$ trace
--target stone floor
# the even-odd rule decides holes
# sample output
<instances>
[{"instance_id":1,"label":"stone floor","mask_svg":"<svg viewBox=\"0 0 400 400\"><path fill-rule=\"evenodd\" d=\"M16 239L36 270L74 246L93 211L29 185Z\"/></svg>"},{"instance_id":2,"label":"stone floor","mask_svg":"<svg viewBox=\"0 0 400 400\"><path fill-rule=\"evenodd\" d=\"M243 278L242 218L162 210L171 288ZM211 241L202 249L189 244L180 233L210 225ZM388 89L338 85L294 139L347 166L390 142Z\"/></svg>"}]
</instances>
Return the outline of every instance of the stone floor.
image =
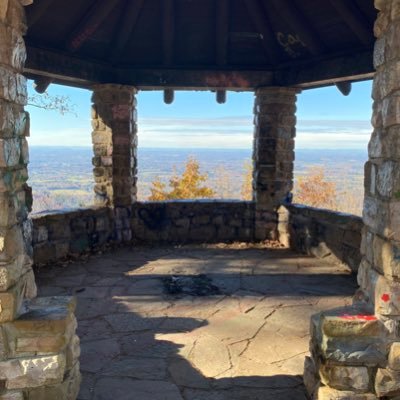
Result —
<instances>
[{"instance_id":1,"label":"stone floor","mask_svg":"<svg viewBox=\"0 0 400 400\"><path fill-rule=\"evenodd\" d=\"M297 255L287 250L182 247L178 248L123 249L109 254L97 255L84 262L43 269L36 274L41 296L73 294L78 297L77 315L79 323L78 332L82 345L81 366L83 380L79 400L223 400L306 399L301 377L304 359L308 349L310 316L320 310L348 304L356 288L355 278L344 269L309 257ZM165 294L164 279L172 275L193 275L206 274L222 292L217 295L199 297Z\"/></svg>"}]
</instances>

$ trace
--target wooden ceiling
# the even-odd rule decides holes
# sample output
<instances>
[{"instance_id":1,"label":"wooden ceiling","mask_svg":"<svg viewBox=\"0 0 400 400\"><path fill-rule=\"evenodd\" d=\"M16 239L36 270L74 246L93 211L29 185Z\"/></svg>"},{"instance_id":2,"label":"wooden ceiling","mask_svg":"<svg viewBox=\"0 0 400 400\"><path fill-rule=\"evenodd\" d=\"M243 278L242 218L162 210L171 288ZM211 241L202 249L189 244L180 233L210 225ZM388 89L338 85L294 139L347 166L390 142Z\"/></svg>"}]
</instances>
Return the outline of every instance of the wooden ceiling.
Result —
<instances>
[{"instance_id":1,"label":"wooden ceiling","mask_svg":"<svg viewBox=\"0 0 400 400\"><path fill-rule=\"evenodd\" d=\"M68 0L36 0L27 8L28 32L26 39L28 54L25 74L42 82L50 81L84 87L97 83L117 83L134 85L142 89L176 88L251 90L261 86L288 86L313 87L348 80L368 79L373 75L372 54L374 41L373 26L376 16L372 0Z\"/></svg>"}]
</instances>

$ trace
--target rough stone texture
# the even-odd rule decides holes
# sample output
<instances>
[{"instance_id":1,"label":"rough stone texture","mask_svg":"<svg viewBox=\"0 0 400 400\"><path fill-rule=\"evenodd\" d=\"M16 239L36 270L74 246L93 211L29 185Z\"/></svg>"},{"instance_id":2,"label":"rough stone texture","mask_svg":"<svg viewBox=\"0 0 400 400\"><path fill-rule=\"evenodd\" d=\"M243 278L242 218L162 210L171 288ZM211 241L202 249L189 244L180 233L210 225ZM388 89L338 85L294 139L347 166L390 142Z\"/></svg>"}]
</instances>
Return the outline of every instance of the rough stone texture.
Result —
<instances>
[{"instance_id":1,"label":"rough stone texture","mask_svg":"<svg viewBox=\"0 0 400 400\"><path fill-rule=\"evenodd\" d=\"M141 202L134 205L132 225L134 237L136 241L149 244L156 243L210 243L236 241L243 241L248 242L253 240L254 226L254 203L241 201L200 200L196 201Z\"/></svg>"},{"instance_id":2,"label":"rough stone texture","mask_svg":"<svg viewBox=\"0 0 400 400\"><path fill-rule=\"evenodd\" d=\"M93 159L95 186L96 203L101 206L108 206L113 208L115 216L115 235L118 241L129 241L132 237L130 226L130 208L136 199L137 165L137 139L136 116L136 89L132 87L109 84L93 86L92 107L92 138L94 155Z\"/></svg>"},{"instance_id":3,"label":"rough stone texture","mask_svg":"<svg viewBox=\"0 0 400 400\"><path fill-rule=\"evenodd\" d=\"M253 182L253 197L256 205L255 224L255 236L256 240L273 239L278 239L279 235L278 224L278 209L280 205L288 201L293 184L294 139L296 132L296 94L300 92L297 88L269 87L257 89L254 110L254 122L255 126L253 159L254 163Z\"/></svg>"},{"instance_id":4,"label":"rough stone texture","mask_svg":"<svg viewBox=\"0 0 400 400\"><path fill-rule=\"evenodd\" d=\"M113 252L95 255L82 262L70 264L68 268L54 266L38 270L39 295L74 293L78 298L77 312L78 332L81 339L82 354L80 360L83 377L79 400L121 399L166 400L244 400L250 399L307 400L301 376L305 356L308 355L309 321L311 315L328 307L338 307L350 304L356 285L355 278L345 266L334 266L326 261L295 253L287 249L270 249L233 244L221 246L216 245L164 246L121 248ZM191 277L205 274L220 288L221 294L196 297L191 295L172 295L164 290L164 279L175 275ZM353 373L352 378L358 383Z\"/></svg>"},{"instance_id":5,"label":"rough stone texture","mask_svg":"<svg viewBox=\"0 0 400 400\"><path fill-rule=\"evenodd\" d=\"M20 0L0 0L0 252L0 400L53 399L76 400L80 380L77 345L75 337L76 321L74 314L75 302L70 298L36 298L36 286L33 272L32 223L28 216L32 202L31 191L27 184L27 165L29 161L28 145L26 138L29 134L29 115L24 111L27 95L26 80L22 73L26 55L23 35L26 29L24 11ZM53 396L50 388L65 384L67 378L66 396ZM42 397L36 396L31 390L40 391ZM68 351L74 343L74 351Z\"/></svg>"},{"instance_id":6,"label":"rough stone texture","mask_svg":"<svg viewBox=\"0 0 400 400\"><path fill-rule=\"evenodd\" d=\"M348 266L352 271L357 272L361 259L360 249L363 224L362 218L356 216L337 212L300 205L285 205L290 214L288 223L289 241L292 249L337 263L342 263Z\"/></svg>"},{"instance_id":7,"label":"rough stone texture","mask_svg":"<svg viewBox=\"0 0 400 400\"><path fill-rule=\"evenodd\" d=\"M377 6L380 10L374 29L377 40L374 52L374 64L377 70L374 80L372 96L374 100L372 122L374 130L369 145L369 159L365 167L365 191L361 248L361 261L358 273L358 280L360 287L354 298L356 312L342 313L342 321L335 321L335 327L342 334L335 336L324 329L326 313L314 317L312 325L311 351L322 382L326 384L318 390L317 398L351 399L364 398L357 392L361 390L354 385L348 393L336 392L337 383L324 377L325 363L333 362L340 376L345 376L348 368L361 367L369 368L370 388L363 388L374 398L399 398L400 394L399 352L398 348L400 307L400 163L399 143L400 123L400 71L398 37L400 29L400 2L396 0L376 1ZM350 322L360 326L354 330L347 327ZM311 375L306 371L305 379Z\"/></svg>"},{"instance_id":8,"label":"rough stone texture","mask_svg":"<svg viewBox=\"0 0 400 400\"><path fill-rule=\"evenodd\" d=\"M48 263L65 258L67 256L76 255L91 251L100 248L105 244L112 242L114 233L113 211L107 208L102 207L80 210L66 210L40 213L33 216L33 237L34 259L36 264Z\"/></svg>"}]
</instances>

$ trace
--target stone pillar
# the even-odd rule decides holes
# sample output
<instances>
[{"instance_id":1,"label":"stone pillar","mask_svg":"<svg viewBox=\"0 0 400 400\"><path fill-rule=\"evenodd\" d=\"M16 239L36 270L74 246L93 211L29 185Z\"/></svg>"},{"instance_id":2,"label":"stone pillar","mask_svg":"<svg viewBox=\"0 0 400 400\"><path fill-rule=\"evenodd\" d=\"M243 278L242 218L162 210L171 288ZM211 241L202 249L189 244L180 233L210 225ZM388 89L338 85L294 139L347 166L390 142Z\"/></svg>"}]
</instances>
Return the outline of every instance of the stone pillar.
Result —
<instances>
[{"instance_id":1,"label":"stone pillar","mask_svg":"<svg viewBox=\"0 0 400 400\"><path fill-rule=\"evenodd\" d=\"M255 240L280 239L287 245L287 228L285 223L279 224L278 211L279 207L288 200L293 184L294 141L296 130L296 96L300 91L294 88L276 87L257 88L254 108L255 120L254 148L253 159L254 163L253 182L253 196L256 206L255 229Z\"/></svg>"},{"instance_id":2,"label":"stone pillar","mask_svg":"<svg viewBox=\"0 0 400 400\"><path fill-rule=\"evenodd\" d=\"M32 265L32 224L28 216L32 202L31 191L27 184L28 147L26 138L29 134L29 116L24 110L27 98L26 80L22 74L26 54L23 36L26 29L24 10L20 0L0 0L0 400L15 400L49 398L55 398L64 400L76 398L80 380L78 356L79 350L79 340L75 335L76 322L73 312L75 302L70 298L36 299L36 289ZM48 397L36 397L44 394Z\"/></svg>"},{"instance_id":3,"label":"stone pillar","mask_svg":"<svg viewBox=\"0 0 400 400\"><path fill-rule=\"evenodd\" d=\"M130 227L131 207L136 200L137 166L137 140L136 117L136 89L132 87L112 84L94 85L92 100L92 122L93 130L92 137L94 153L93 163L94 169L96 205L107 206L113 209L115 217L115 241L131 241L131 231Z\"/></svg>"},{"instance_id":4,"label":"stone pillar","mask_svg":"<svg viewBox=\"0 0 400 400\"><path fill-rule=\"evenodd\" d=\"M365 167L365 192L363 216L364 224L361 252L363 257L358 273L359 288L354 298L354 305L350 308L325 312L313 318L311 348L313 358L306 361L305 380L310 392L318 399L389 399L400 398L400 94L400 0L386 0L374 2L380 10L374 29L377 39L374 52L374 63L376 70L373 86L373 110L372 123L374 128L369 145L369 159Z\"/></svg>"}]
</instances>

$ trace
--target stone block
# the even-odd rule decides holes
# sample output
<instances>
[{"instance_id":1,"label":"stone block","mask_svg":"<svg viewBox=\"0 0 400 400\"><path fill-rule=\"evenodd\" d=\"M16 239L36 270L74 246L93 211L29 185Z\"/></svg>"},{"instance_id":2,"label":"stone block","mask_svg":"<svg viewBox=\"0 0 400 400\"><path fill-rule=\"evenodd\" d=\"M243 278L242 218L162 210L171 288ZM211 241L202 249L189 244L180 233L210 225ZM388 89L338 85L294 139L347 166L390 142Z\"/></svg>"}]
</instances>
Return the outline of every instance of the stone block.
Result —
<instances>
[{"instance_id":1,"label":"stone block","mask_svg":"<svg viewBox=\"0 0 400 400\"><path fill-rule=\"evenodd\" d=\"M375 312L378 314L388 316L400 316L400 283L388 280L383 276L379 276L375 288Z\"/></svg>"},{"instance_id":2,"label":"stone block","mask_svg":"<svg viewBox=\"0 0 400 400\"><path fill-rule=\"evenodd\" d=\"M315 364L313 360L310 357L306 356L305 358L303 380L308 394L310 398L312 398L313 394L317 388L319 383L319 380Z\"/></svg>"},{"instance_id":3,"label":"stone block","mask_svg":"<svg viewBox=\"0 0 400 400\"><path fill-rule=\"evenodd\" d=\"M15 285L11 287L5 292L0 292L0 323L11 321L15 319L20 308L22 304L24 298L31 285L34 285L34 280L33 273L28 272L18 280L18 281Z\"/></svg>"},{"instance_id":4,"label":"stone block","mask_svg":"<svg viewBox=\"0 0 400 400\"><path fill-rule=\"evenodd\" d=\"M373 337L380 338L385 332L384 328L380 321L373 315L360 308L352 306L353 307L344 307L320 313L320 324L322 333L329 337L345 338L350 337Z\"/></svg>"},{"instance_id":5,"label":"stone block","mask_svg":"<svg viewBox=\"0 0 400 400\"><path fill-rule=\"evenodd\" d=\"M0 379L5 381L5 387L10 390L15 389L23 389L55 384L63 382L63 380L65 369L65 356L59 353L58 355L35 357L17 359L0 362Z\"/></svg>"},{"instance_id":6,"label":"stone block","mask_svg":"<svg viewBox=\"0 0 400 400\"><path fill-rule=\"evenodd\" d=\"M361 393L370 391L370 376L368 368L362 366L360 367L333 365L322 364L319 370L322 384L338 390L346 391L351 391Z\"/></svg>"},{"instance_id":7,"label":"stone block","mask_svg":"<svg viewBox=\"0 0 400 400\"><path fill-rule=\"evenodd\" d=\"M20 277L31 271L31 267L32 261L29 256L23 255L19 255L13 260L9 262L0 262L0 292L4 292L8 290L12 286L16 285Z\"/></svg>"},{"instance_id":8,"label":"stone block","mask_svg":"<svg viewBox=\"0 0 400 400\"><path fill-rule=\"evenodd\" d=\"M383 127L387 128L391 126L400 124L400 96L391 94L393 95L387 97L382 100L382 119Z\"/></svg>"},{"instance_id":9,"label":"stone block","mask_svg":"<svg viewBox=\"0 0 400 400\"><path fill-rule=\"evenodd\" d=\"M6 19L8 7L9 0L2 0L0 3L0 22L4 23Z\"/></svg>"},{"instance_id":10,"label":"stone block","mask_svg":"<svg viewBox=\"0 0 400 400\"><path fill-rule=\"evenodd\" d=\"M392 370L388 368L385 369L379 368L376 375L375 382L375 391L378 397L381 398L384 396L396 396L400 395L400 372Z\"/></svg>"},{"instance_id":11,"label":"stone block","mask_svg":"<svg viewBox=\"0 0 400 400\"><path fill-rule=\"evenodd\" d=\"M28 391L27 394L26 400L47 400L51 399L58 400L74 400L77 398L81 381L81 376L79 370L79 363L76 363L72 369L72 370L67 373L63 382L55 385L35 388Z\"/></svg>"},{"instance_id":12,"label":"stone block","mask_svg":"<svg viewBox=\"0 0 400 400\"><path fill-rule=\"evenodd\" d=\"M375 235L373 241L373 262L375 267L386 276L391 277L400 277L400 247L397 246L395 242L387 240Z\"/></svg>"},{"instance_id":13,"label":"stone block","mask_svg":"<svg viewBox=\"0 0 400 400\"><path fill-rule=\"evenodd\" d=\"M25 105L27 100L27 91L26 78L21 74L17 73L10 68L5 67L0 65L0 99L1 99L21 105Z\"/></svg>"},{"instance_id":14,"label":"stone block","mask_svg":"<svg viewBox=\"0 0 400 400\"><path fill-rule=\"evenodd\" d=\"M40 226L35 226L33 233L33 243L35 244L45 242L48 240L48 231L46 226L44 225L38 225Z\"/></svg>"},{"instance_id":15,"label":"stone block","mask_svg":"<svg viewBox=\"0 0 400 400\"><path fill-rule=\"evenodd\" d=\"M0 23L0 36L2 39L2 45L0 51L0 64L12 66L17 71L21 71L23 67L26 57L26 51L24 41L21 33L9 26Z\"/></svg>"},{"instance_id":16,"label":"stone block","mask_svg":"<svg viewBox=\"0 0 400 400\"><path fill-rule=\"evenodd\" d=\"M78 336L74 335L70 341L70 342L67 347L66 352L66 369L68 370L72 369L74 365L75 365L79 358L81 353L80 348L80 340Z\"/></svg>"},{"instance_id":17,"label":"stone block","mask_svg":"<svg viewBox=\"0 0 400 400\"><path fill-rule=\"evenodd\" d=\"M6 18L5 23L23 34L25 34L27 26L26 25L26 21L24 8L22 5L23 1L8 0L8 5Z\"/></svg>"},{"instance_id":18,"label":"stone block","mask_svg":"<svg viewBox=\"0 0 400 400\"><path fill-rule=\"evenodd\" d=\"M364 258L361 262L358 271L357 279L358 283L363 290L368 296L370 302L375 303L375 288L378 281L381 275L374 269L372 267L370 263Z\"/></svg>"},{"instance_id":19,"label":"stone block","mask_svg":"<svg viewBox=\"0 0 400 400\"><path fill-rule=\"evenodd\" d=\"M386 364L387 352L385 340L387 332L385 326L373 315L367 312L362 308L353 306L351 307L340 308L324 312L312 318L312 346L313 354L328 362L337 363L347 366L373 366Z\"/></svg>"},{"instance_id":20,"label":"stone block","mask_svg":"<svg viewBox=\"0 0 400 400\"><path fill-rule=\"evenodd\" d=\"M395 342L391 344L389 354L388 362L388 366L391 370L400 371L400 342Z\"/></svg>"},{"instance_id":21,"label":"stone block","mask_svg":"<svg viewBox=\"0 0 400 400\"><path fill-rule=\"evenodd\" d=\"M342 391L330 388L326 386L320 386L316 392L315 392L313 400L378 400L375 394L371 393L355 393L351 391Z\"/></svg>"},{"instance_id":22,"label":"stone block","mask_svg":"<svg viewBox=\"0 0 400 400\"><path fill-rule=\"evenodd\" d=\"M28 311L20 316L16 320L3 325L4 332L9 341L8 346L11 357L16 357L38 355L42 355L52 353L61 353L69 344L74 335L77 325L76 320L72 312L74 308L75 298L63 298L50 297L35 300L26 306Z\"/></svg>"},{"instance_id":23,"label":"stone block","mask_svg":"<svg viewBox=\"0 0 400 400\"><path fill-rule=\"evenodd\" d=\"M13 391L7 391L6 393L0 394L0 400L25 400L24 397L23 392L21 391L17 391L11 390Z\"/></svg>"}]
</instances>

